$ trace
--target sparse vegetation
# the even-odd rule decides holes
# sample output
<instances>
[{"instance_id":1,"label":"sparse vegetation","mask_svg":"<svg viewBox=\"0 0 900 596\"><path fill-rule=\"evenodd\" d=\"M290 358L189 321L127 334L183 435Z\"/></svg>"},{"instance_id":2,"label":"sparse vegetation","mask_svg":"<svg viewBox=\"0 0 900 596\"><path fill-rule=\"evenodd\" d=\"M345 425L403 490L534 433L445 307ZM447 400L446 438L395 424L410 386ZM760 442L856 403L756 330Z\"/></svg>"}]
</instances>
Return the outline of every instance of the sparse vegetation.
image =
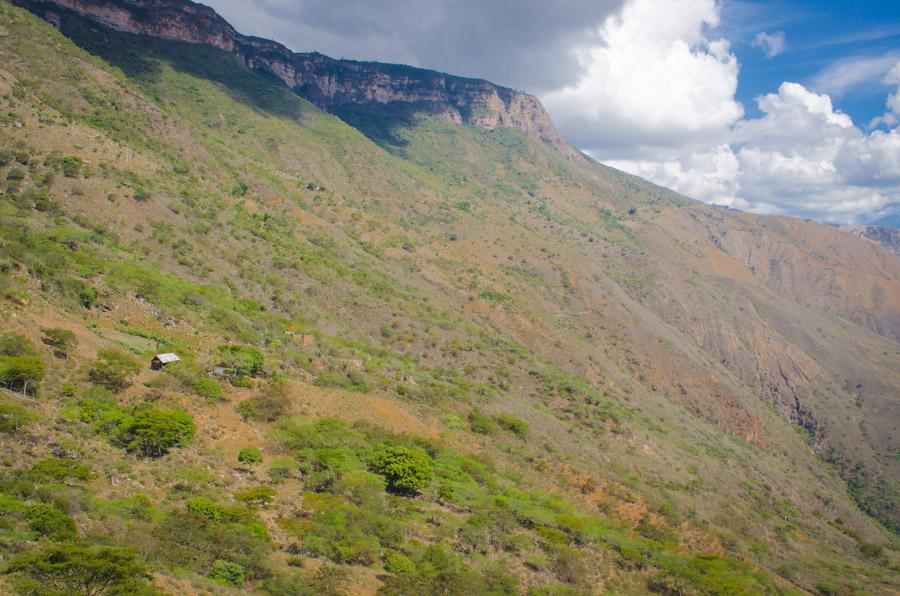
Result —
<instances>
[{"instance_id":1,"label":"sparse vegetation","mask_svg":"<svg viewBox=\"0 0 900 596\"><path fill-rule=\"evenodd\" d=\"M51 28L19 9L0 2L0 80L10 88L0 98L0 215L0 294L5 326L0 341L0 432L8 453L0 457L0 543L9 554L0 585L22 593L153 593L157 588L325 595L366 586L384 593L582 594L587 592L694 594L890 593L900 588L894 537L859 511L846 492L886 519L893 513L891 485L851 456L856 427L884 437L883 421L842 420L848 443L817 443L820 434L794 432L783 418L778 395L761 395L772 380L752 338L771 338L766 350L796 349L807 365L820 355L793 331L814 324L836 354L857 349L866 370L890 387L885 319L810 305L793 310L791 294L747 317L765 285L754 286L752 298L706 261L720 227L737 244L747 234L762 259L771 243L797 271L810 264L799 256L820 243L798 228L785 235L770 232L785 222L772 216L764 226L695 204L595 163L560 158L553 148L513 129L460 126L391 106L330 117L270 78L213 47L106 32L102 41L70 15ZM840 390L884 406L874 388L857 389L850 373L804 379L803 408L824 404L845 416ZM146 363L160 351L176 351L183 360L151 373ZM834 445L824 456L847 481L828 475L810 445ZM840 258L822 253L839 288L844 276ZM856 343L859 324L873 331Z\"/></svg>"}]
</instances>

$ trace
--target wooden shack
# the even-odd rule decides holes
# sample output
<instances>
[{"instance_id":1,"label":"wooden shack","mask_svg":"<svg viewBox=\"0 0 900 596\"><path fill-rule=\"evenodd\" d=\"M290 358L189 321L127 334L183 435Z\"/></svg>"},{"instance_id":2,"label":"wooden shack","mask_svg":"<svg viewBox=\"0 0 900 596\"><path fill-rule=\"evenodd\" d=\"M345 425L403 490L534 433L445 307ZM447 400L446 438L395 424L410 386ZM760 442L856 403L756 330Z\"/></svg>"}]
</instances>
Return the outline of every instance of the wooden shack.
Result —
<instances>
[{"instance_id":1,"label":"wooden shack","mask_svg":"<svg viewBox=\"0 0 900 596\"><path fill-rule=\"evenodd\" d=\"M173 353L161 353L163 354L158 354L150 361L150 368L153 370L161 370L165 366L171 363L176 362L181 360L177 354Z\"/></svg>"}]
</instances>

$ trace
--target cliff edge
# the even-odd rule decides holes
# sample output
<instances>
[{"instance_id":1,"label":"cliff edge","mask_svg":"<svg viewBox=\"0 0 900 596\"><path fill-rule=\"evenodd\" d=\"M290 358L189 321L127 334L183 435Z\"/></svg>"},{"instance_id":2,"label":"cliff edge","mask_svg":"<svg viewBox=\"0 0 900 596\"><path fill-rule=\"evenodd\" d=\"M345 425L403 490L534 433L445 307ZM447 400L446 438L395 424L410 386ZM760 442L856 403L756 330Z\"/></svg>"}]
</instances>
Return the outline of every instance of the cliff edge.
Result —
<instances>
[{"instance_id":1,"label":"cliff edge","mask_svg":"<svg viewBox=\"0 0 900 596\"><path fill-rule=\"evenodd\" d=\"M513 128L549 143L569 158L578 154L555 129L544 107L536 97L482 80L455 76L410 66L336 59L317 53L297 53L274 41L241 34L212 8L186 0L18 0L19 4L58 26L64 10L71 10L110 28L130 33L210 45L236 55L250 68L274 74L298 94L324 109L338 112L346 106L380 107L399 104L451 121L492 129L500 127Z\"/></svg>"}]
</instances>

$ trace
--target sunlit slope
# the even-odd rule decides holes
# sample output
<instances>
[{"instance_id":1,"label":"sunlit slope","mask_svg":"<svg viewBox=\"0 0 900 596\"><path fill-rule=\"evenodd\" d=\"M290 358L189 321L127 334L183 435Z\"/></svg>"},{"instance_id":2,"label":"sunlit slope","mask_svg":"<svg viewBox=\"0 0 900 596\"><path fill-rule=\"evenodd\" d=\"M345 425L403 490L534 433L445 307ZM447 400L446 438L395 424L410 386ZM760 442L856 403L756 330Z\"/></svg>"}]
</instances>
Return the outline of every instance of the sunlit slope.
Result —
<instances>
[{"instance_id":1,"label":"sunlit slope","mask_svg":"<svg viewBox=\"0 0 900 596\"><path fill-rule=\"evenodd\" d=\"M879 514L896 492L870 493L891 463L891 393L898 385L891 301L871 302L818 288L843 280L862 296L893 296L898 263L868 244L804 222L758 218L705 207L594 163L565 161L551 149L510 130L489 131L428 120L397 128L383 147L221 53L186 44L134 39L110 32L90 38L116 66L80 51L48 25L3 3L0 80L5 116L0 138L12 155L0 170L7 186L1 207L4 329L30 338L49 370L35 397L3 392L4 407L22 407L36 416L29 426L2 438L24 456L8 464L0 490L21 507L63 496L83 542L127 546L148 535L139 552L160 585L172 592L208 589L212 562L220 558L243 565L248 589L271 590L329 560L347 572L353 590L404 589L396 569L377 579L392 552L413 562L420 593L450 580L470 590L523 591L557 585L638 593L677 587L705 592L896 588L893 550L873 554L890 536L857 510L844 483L815 456L834 452L871 470L859 496ZM125 410L145 401L189 412L198 427L193 442L158 459L134 457L83 412L96 400L88 368L101 348L123 348L145 364L157 349L176 349L189 361L182 372L142 373L103 407ZM386 493L367 459L385 443L423 448L435 462L435 480L415 497ZM223 385L225 401L208 404L193 383L221 358L222 344L255 345L265 356L265 368L246 388ZM186 501L199 496L232 508L237 493L260 484L274 489L270 503L228 513L251 534L255 518L267 536L234 546L193 515ZM95 472L91 480L67 480L39 494L21 488L41 460L74 454ZM741 249L761 244L800 270L810 258L826 263L802 292L798 276L777 278ZM65 327L77 334L78 347L67 361L42 344L40 327ZM26 517L12 511L2 539L12 552L35 548ZM235 473L236 452L250 444L263 448L263 466ZM170 530L194 522L199 555L190 555ZM256 396L261 405L282 403L273 416L235 412L237 405ZM151 496L152 511L137 514L123 502L139 493ZM387 507L396 527L377 515ZM326 417L358 424L318 423Z\"/></svg>"}]
</instances>

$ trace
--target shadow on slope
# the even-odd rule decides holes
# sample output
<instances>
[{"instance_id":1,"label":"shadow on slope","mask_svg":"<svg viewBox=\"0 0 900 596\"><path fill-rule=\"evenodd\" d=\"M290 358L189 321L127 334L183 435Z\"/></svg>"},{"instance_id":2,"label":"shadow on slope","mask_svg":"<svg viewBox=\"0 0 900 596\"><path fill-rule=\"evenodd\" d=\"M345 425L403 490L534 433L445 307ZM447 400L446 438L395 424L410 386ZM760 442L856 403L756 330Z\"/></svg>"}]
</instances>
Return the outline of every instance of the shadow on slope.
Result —
<instances>
[{"instance_id":1,"label":"shadow on slope","mask_svg":"<svg viewBox=\"0 0 900 596\"><path fill-rule=\"evenodd\" d=\"M58 27L61 32L86 51L121 69L126 76L151 83L158 81L163 61L175 70L220 84L234 100L266 113L280 117L298 119L310 110L309 104L288 89L281 80L272 74L247 68L234 54L206 45L151 37L119 31L103 26L75 12L54 5L53 10L59 15ZM19 0L18 4L44 18L48 6L43 3Z\"/></svg>"}]
</instances>

